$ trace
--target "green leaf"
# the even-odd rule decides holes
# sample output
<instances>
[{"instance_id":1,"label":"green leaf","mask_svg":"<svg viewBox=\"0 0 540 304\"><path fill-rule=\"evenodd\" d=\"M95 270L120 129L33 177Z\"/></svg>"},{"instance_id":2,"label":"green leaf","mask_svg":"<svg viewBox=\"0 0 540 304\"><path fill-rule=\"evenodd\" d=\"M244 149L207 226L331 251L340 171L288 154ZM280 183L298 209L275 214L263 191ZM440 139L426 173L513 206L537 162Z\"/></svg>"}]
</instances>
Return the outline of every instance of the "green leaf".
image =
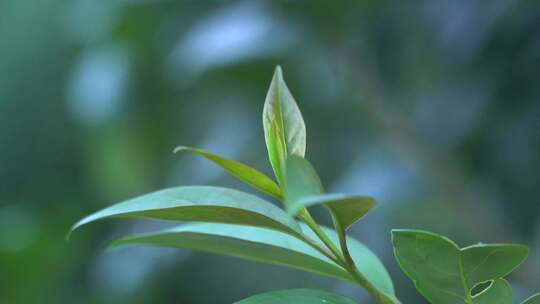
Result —
<instances>
[{"instance_id":1,"label":"green leaf","mask_svg":"<svg viewBox=\"0 0 540 304\"><path fill-rule=\"evenodd\" d=\"M114 217L133 218L144 218L165 220L215 222L246 225L269 228L298 236L302 232L293 218L276 206L256 196L228 188L205 186L187 186L171 188L147 194L109 207L83 218L72 227L72 231L85 224L101 219Z\"/></svg>"},{"instance_id":2,"label":"green leaf","mask_svg":"<svg viewBox=\"0 0 540 304\"><path fill-rule=\"evenodd\" d=\"M321 204L326 205L331 211L334 217L334 221L338 221L341 228L346 230L370 211L376 204L373 198L365 196L351 196L343 194L325 194L321 195L312 195L301 198L288 208L288 213L295 216L304 207L308 207Z\"/></svg>"},{"instance_id":3,"label":"green leaf","mask_svg":"<svg viewBox=\"0 0 540 304\"><path fill-rule=\"evenodd\" d=\"M315 170L309 162L303 157L292 155L287 159L285 168L286 172L285 179L285 199L290 213L296 214L305 206L301 204L301 201L304 197L321 195L325 192L321 181Z\"/></svg>"},{"instance_id":4,"label":"green leaf","mask_svg":"<svg viewBox=\"0 0 540 304\"><path fill-rule=\"evenodd\" d=\"M525 246L519 245L497 244L478 244L461 249L461 255L463 263L463 269L468 286L473 286L478 283L488 281L496 278L503 277L507 275L525 260L529 253L529 249Z\"/></svg>"},{"instance_id":5,"label":"green leaf","mask_svg":"<svg viewBox=\"0 0 540 304\"><path fill-rule=\"evenodd\" d=\"M508 282L503 279L498 279L493 281L489 287L485 290L473 297L473 303L478 304L514 304L512 289Z\"/></svg>"},{"instance_id":6,"label":"green leaf","mask_svg":"<svg viewBox=\"0 0 540 304\"><path fill-rule=\"evenodd\" d=\"M320 290L304 289L293 289L287 290L273 291L253 296L235 303L236 304L283 304L287 303L302 304L319 304L323 303L328 304L357 304L352 300L336 294Z\"/></svg>"},{"instance_id":7,"label":"green leaf","mask_svg":"<svg viewBox=\"0 0 540 304\"><path fill-rule=\"evenodd\" d=\"M195 148L182 146L178 146L174 151L174 153L185 151L193 152L206 158L220 166L235 177L251 186L277 199L282 199L282 192L279 186L275 182L265 175L252 167L236 161L223 158L217 155Z\"/></svg>"},{"instance_id":8,"label":"green leaf","mask_svg":"<svg viewBox=\"0 0 540 304\"><path fill-rule=\"evenodd\" d=\"M381 293L385 295L385 299L382 303L400 303L395 297L394 287L390 276L385 267L376 255L364 245L355 239L350 237L346 237L346 241L351 258L358 267L359 272ZM333 230L323 227L324 232L328 235L333 242L337 242L339 239L338 234ZM313 238L315 234L307 234ZM303 225L302 225L304 231L308 230Z\"/></svg>"},{"instance_id":9,"label":"green leaf","mask_svg":"<svg viewBox=\"0 0 540 304\"><path fill-rule=\"evenodd\" d=\"M263 111L263 125L265 134L265 138L269 156L269 159L279 183L283 185L284 179L283 167L288 156L295 155L304 156L306 147L306 130L303 118L299 109L294 99L284 81L281 68L277 66L267 94Z\"/></svg>"},{"instance_id":10,"label":"green leaf","mask_svg":"<svg viewBox=\"0 0 540 304\"><path fill-rule=\"evenodd\" d=\"M198 250L243 258L263 262L291 267L340 279L352 283L357 283L347 272L307 244L292 236L277 231L255 227L209 223L194 223L155 233L131 237L114 242L111 246L116 247L127 244L138 243ZM390 277L384 266L375 254L362 244L350 237L349 242L351 253L355 262L360 266L360 272L372 285L390 298L394 298L394 288ZM308 238L315 239L316 235L304 224L300 224ZM336 232L328 228L322 227L332 240L337 240Z\"/></svg>"},{"instance_id":11,"label":"green leaf","mask_svg":"<svg viewBox=\"0 0 540 304\"><path fill-rule=\"evenodd\" d=\"M289 214L296 215L302 210L307 207L319 204L324 204L330 211L338 237L342 253L348 264L352 267L354 262L351 258L347 243L346 230L353 224L369 212L374 207L375 202L372 198L359 196L348 196L341 194L324 194L322 183L313 166L305 159L299 156L290 156L286 162L285 197L287 204Z\"/></svg>"},{"instance_id":12,"label":"green leaf","mask_svg":"<svg viewBox=\"0 0 540 304\"><path fill-rule=\"evenodd\" d=\"M528 248L524 246L507 244L483 245L472 246L461 249L448 238L429 232L414 230L392 230L393 242L396 259L403 270L414 282L419 292L432 303L443 304L453 304L471 299L471 289L477 284L485 281L496 280L505 276L523 262L528 255Z\"/></svg>"},{"instance_id":13,"label":"green leaf","mask_svg":"<svg viewBox=\"0 0 540 304\"><path fill-rule=\"evenodd\" d=\"M308 160L298 156L291 156L286 163L286 174L285 197L287 204L288 213L292 215L298 214L303 208L315 205L322 204L326 205L330 210L339 229L346 230L353 224L369 212L375 205L374 199L366 196L350 196L342 194L324 194L322 183L315 170Z\"/></svg>"},{"instance_id":14,"label":"green leaf","mask_svg":"<svg viewBox=\"0 0 540 304\"><path fill-rule=\"evenodd\" d=\"M204 223L192 223L156 233L131 237L114 242L111 247L134 243L138 243L190 249L232 256L262 262L280 265L328 276L351 282L354 282L349 274L329 259L305 243L289 235L275 231L261 228L226 224Z\"/></svg>"},{"instance_id":15,"label":"green leaf","mask_svg":"<svg viewBox=\"0 0 540 304\"><path fill-rule=\"evenodd\" d=\"M539 293L532 296L525 300L522 304L540 304L540 293Z\"/></svg>"}]
</instances>

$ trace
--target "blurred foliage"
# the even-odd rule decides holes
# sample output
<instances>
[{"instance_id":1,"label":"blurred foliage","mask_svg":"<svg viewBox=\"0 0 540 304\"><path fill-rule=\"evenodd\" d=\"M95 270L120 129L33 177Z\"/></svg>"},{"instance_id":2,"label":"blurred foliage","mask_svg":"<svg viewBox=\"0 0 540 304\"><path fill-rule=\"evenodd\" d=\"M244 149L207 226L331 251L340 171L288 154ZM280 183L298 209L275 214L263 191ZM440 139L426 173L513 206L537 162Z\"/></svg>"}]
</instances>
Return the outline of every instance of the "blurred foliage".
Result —
<instances>
[{"instance_id":1,"label":"blurred foliage","mask_svg":"<svg viewBox=\"0 0 540 304\"><path fill-rule=\"evenodd\" d=\"M241 159L270 174L260 120L264 98L275 64L282 64L287 82L303 111L309 131L307 157L316 165L329 190L377 196L380 207L352 232L386 260L404 303L424 303L398 268L391 255L390 228L423 228L445 234L464 245L476 242L522 242L533 247L533 256L510 278L519 299L532 292L540 280L540 85L540 2L499 0L489 2L461 0L393 2L387 1L191 1L128 0L118 1L4 0L0 2L0 252L0 303L229 303L249 295L278 288L324 288L370 303L365 293L351 286L285 269L233 259L183 251L136 247L110 252L102 251L109 239L127 232L153 229L158 224L127 221L120 224L104 222L79 232L69 244L63 238L70 225L83 215L120 200L170 185L207 183L243 187L214 166L193 156L171 154L176 144L197 146L236 159Z\"/></svg>"}]
</instances>

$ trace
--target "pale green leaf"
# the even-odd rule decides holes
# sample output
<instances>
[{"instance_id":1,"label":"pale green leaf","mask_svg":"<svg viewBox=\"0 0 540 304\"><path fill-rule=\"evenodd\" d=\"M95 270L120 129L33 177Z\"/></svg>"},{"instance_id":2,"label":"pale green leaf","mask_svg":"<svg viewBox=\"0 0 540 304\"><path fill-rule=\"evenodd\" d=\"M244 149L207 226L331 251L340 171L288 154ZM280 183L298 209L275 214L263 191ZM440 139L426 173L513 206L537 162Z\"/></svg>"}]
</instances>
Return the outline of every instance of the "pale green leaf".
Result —
<instances>
[{"instance_id":1,"label":"pale green leaf","mask_svg":"<svg viewBox=\"0 0 540 304\"><path fill-rule=\"evenodd\" d=\"M290 213L296 214L304 207L301 203L303 198L310 196L316 196L324 193L324 189L320 179L312 165L303 157L292 155L287 159L285 169L286 170L284 190L285 194L285 200Z\"/></svg>"},{"instance_id":2,"label":"pale green leaf","mask_svg":"<svg viewBox=\"0 0 540 304\"><path fill-rule=\"evenodd\" d=\"M284 82L282 71L279 65L276 69L266 97L263 112L263 124L265 135L265 139L268 151L269 159L279 183L283 184L284 178L283 167L288 156L293 155L304 156L306 147L306 130L303 118L299 109L292 95Z\"/></svg>"},{"instance_id":3,"label":"pale green leaf","mask_svg":"<svg viewBox=\"0 0 540 304\"><path fill-rule=\"evenodd\" d=\"M320 290L304 289L292 289L288 290L273 291L253 296L235 303L236 304L289 304L287 303L296 304L357 304L352 300L336 294Z\"/></svg>"},{"instance_id":4,"label":"pale green leaf","mask_svg":"<svg viewBox=\"0 0 540 304\"><path fill-rule=\"evenodd\" d=\"M498 279L493 281L489 287L474 297L473 298L473 304L514 304L512 289L508 282L503 279Z\"/></svg>"},{"instance_id":5,"label":"pale green leaf","mask_svg":"<svg viewBox=\"0 0 540 304\"><path fill-rule=\"evenodd\" d=\"M449 304L460 303L471 297L471 289L477 284L485 281L496 280L505 276L516 267L521 264L528 254L526 247L519 245L502 244L488 245L476 245L461 249L453 242L447 238L430 232L411 230L395 230L392 232L395 255L399 264L404 271L414 282L418 291L432 303L441 304Z\"/></svg>"},{"instance_id":6,"label":"pale green leaf","mask_svg":"<svg viewBox=\"0 0 540 304\"><path fill-rule=\"evenodd\" d=\"M138 243L190 249L232 256L252 260L295 268L352 282L351 276L345 271L329 259L305 243L289 235L275 231L261 228L226 224L204 223L194 223L180 226L165 231L127 238L113 243L112 247L133 243Z\"/></svg>"},{"instance_id":7,"label":"pale green leaf","mask_svg":"<svg viewBox=\"0 0 540 304\"><path fill-rule=\"evenodd\" d=\"M217 155L207 152L203 150L191 147L179 146L173 151L176 153L182 151L186 151L193 152L204 157L220 166L236 178L257 189L278 199L282 199L282 192L279 186L271 179L259 171L245 164L232 160L226 159Z\"/></svg>"},{"instance_id":8,"label":"pale green leaf","mask_svg":"<svg viewBox=\"0 0 540 304\"><path fill-rule=\"evenodd\" d=\"M83 218L72 227L72 231L81 226L97 220L114 217L135 218L143 218L180 221L195 221L237 224L269 228L298 236L301 230L293 218L276 206L256 196L232 189L209 186L187 186L166 189L140 196L109 207Z\"/></svg>"},{"instance_id":9,"label":"pale green leaf","mask_svg":"<svg viewBox=\"0 0 540 304\"><path fill-rule=\"evenodd\" d=\"M522 304L540 304L540 293L539 293L532 296L525 300Z\"/></svg>"},{"instance_id":10,"label":"pale green leaf","mask_svg":"<svg viewBox=\"0 0 540 304\"><path fill-rule=\"evenodd\" d=\"M277 231L255 227L209 223L195 223L181 226L168 230L140 236L131 237L115 242L113 246L138 243L198 250L239 257L251 260L287 266L332 277L352 283L356 283L348 273L329 259L304 242L292 236ZM352 257L359 267L362 274L369 282L389 299L395 298L393 285L390 277L384 266L377 256L366 247L355 239L349 238L349 244ZM308 238L315 239L316 235L304 224L300 224ZM321 227L332 240L338 240L335 231L325 227Z\"/></svg>"}]
</instances>

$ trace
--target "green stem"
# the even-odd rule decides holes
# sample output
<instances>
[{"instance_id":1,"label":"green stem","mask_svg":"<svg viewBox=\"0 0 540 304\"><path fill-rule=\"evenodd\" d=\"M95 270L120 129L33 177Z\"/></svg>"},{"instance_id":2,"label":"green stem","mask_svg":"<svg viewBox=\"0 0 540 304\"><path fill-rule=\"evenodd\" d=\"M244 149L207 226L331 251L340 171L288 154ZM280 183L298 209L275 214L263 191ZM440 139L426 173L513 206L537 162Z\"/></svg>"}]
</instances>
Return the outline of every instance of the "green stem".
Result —
<instances>
[{"instance_id":1,"label":"green stem","mask_svg":"<svg viewBox=\"0 0 540 304\"><path fill-rule=\"evenodd\" d=\"M300 235L299 238L304 241L310 246L324 255L334 262L339 265L341 261L331 252L326 248L321 246L316 242L310 238L307 237L303 235Z\"/></svg>"},{"instance_id":2,"label":"green stem","mask_svg":"<svg viewBox=\"0 0 540 304\"><path fill-rule=\"evenodd\" d=\"M333 254L337 259L338 264L344 267L346 266L345 260L341 252L320 227L315 221L310 214L308 210L304 208L300 213L299 216L310 228Z\"/></svg>"},{"instance_id":3,"label":"green stem","mask_svg":"<svg viewBox=\"0 0 540 304\"><path fill-rule=\"evenodd\" d=\"M331 259L346 270L358 284L362 286L376 299L377 303L384 304L401 304L397 298L386 296L388 295L382 293L369 281L363 275L356 266L347 249L346 242L346 235L340 236L340 244L343 249L343 252L339 250L337 246L332 241L311 216L308 210L304 208L299 214L299 218L307 224L310 228L319 238L330 251L331 253Z\"/></svg>"}]
</instances>

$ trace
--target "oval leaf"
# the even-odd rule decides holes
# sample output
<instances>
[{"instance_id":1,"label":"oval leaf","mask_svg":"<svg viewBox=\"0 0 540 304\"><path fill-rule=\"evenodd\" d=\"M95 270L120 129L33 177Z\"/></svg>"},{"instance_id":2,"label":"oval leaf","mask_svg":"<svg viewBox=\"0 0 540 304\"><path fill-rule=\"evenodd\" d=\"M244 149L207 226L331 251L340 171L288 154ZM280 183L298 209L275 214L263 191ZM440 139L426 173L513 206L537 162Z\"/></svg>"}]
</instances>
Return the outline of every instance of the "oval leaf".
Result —
<instances>
[{"instance_id":1,"label":"oval leaf","mask_svg":"<svg viewBox=\"0 0 540 304\"><path fill-rule=\"evenodd\" d=\"M522 304L540 304L540 293L535 295L534 295L525 300Z\"/></svg>"},{"instance_id":2,"label":"oval leaf","mask_svg":"<svg viewBox=\"0 0 540 304\"><path fill-rule=\"evenodd\" d=\"M302 232L293 218L276 206L256 196L232 189L208 186L187 186L171 188L147 194L109 207L83 218L72 227L72 231L85 224L101 219L114 217L135 218L147 218L165 220L213 222L245 225L269 228L297 236Z\"/></svg>"},{"instance_id":3,"label":"oval leaf","mask_svg":"<svg viewBox=\"0 0 540 304\"><path fill-rule=\"evenodd\" d=\"M284 179L283 168L287 157L291 155L297 155L304 156L306 147L306 130L303 118L299 109L292 95L284 82L282 71L279 65L276 69L266 97L263 112L263 124L265 135L265 139L269 155L269 159L279 183L283 184Z\"/></svg>"},{"instance_id":4,"label":"oval leaf","mask_svg":"<svg viewBox=\"0 0 540 304\"><path fill-rule=\"evenodd\" d=\"M499 279L492 282L490 286L485 290L474 297L473 298L474 304L514 304L512 289L508 282L503 279Z\"/></svg>"},{"instance_id":5,"label":"oval leaf","mask_svg":"<svg viewBox=\"0 0 540 304\"><path fill-rule=\"evenodd\" d=\"M257 170L245 164L232 160L227 159L200 149L182 146L178 146L174 151L174 153L185 151L193 152L204 157L220 166L235 177L249 185L277 199L282 199L282 191L276 183L264 174Z\"/></svg>"},{"instance_id":6,"label":"oval leaf","mask_svg":"<svg viewBox=\"0 0 540 304\"><path fill-rule=\"evenodd\" d=\"M273 291L253 296L235 303L236 304L276 304L283 303L306 304L319 304L323 303L328 304L357 304L352 300L336 294L320 290L304 289L293 289L289 290Z\"/></svg>"},{"instance_id":7,"label":"oval leaf","mask_svg":"<svg viewBox=\"0 0 540 304\"><path fill-rule=\"evenodd\" d=\"M461 255L463 263L463 269L468 286L473 286L479 283L506 276L522 263L526 259L529 254L529 250L526 246L511 244L478 244L461 249Z\"/></svg>"},{"instance_id":8,"label":"oval leaf","mask_svg":"<svg viewBox=\"0 0 540 304\"><path fill-rule=\"evenodd\" d=\"M396 258L403 271L415 282L416 287L421 294L432 303L443 304L452 304L458 302L462 302L471 297L471 290L476 284L486 281L500 279L522 263L528 254L528 249L520 245L501 244L489 245L476 245L461 249L453 242L447 238L433 233L415 230L395 230L392 232L394 249Z\"/></svg>"}]
</instances>

